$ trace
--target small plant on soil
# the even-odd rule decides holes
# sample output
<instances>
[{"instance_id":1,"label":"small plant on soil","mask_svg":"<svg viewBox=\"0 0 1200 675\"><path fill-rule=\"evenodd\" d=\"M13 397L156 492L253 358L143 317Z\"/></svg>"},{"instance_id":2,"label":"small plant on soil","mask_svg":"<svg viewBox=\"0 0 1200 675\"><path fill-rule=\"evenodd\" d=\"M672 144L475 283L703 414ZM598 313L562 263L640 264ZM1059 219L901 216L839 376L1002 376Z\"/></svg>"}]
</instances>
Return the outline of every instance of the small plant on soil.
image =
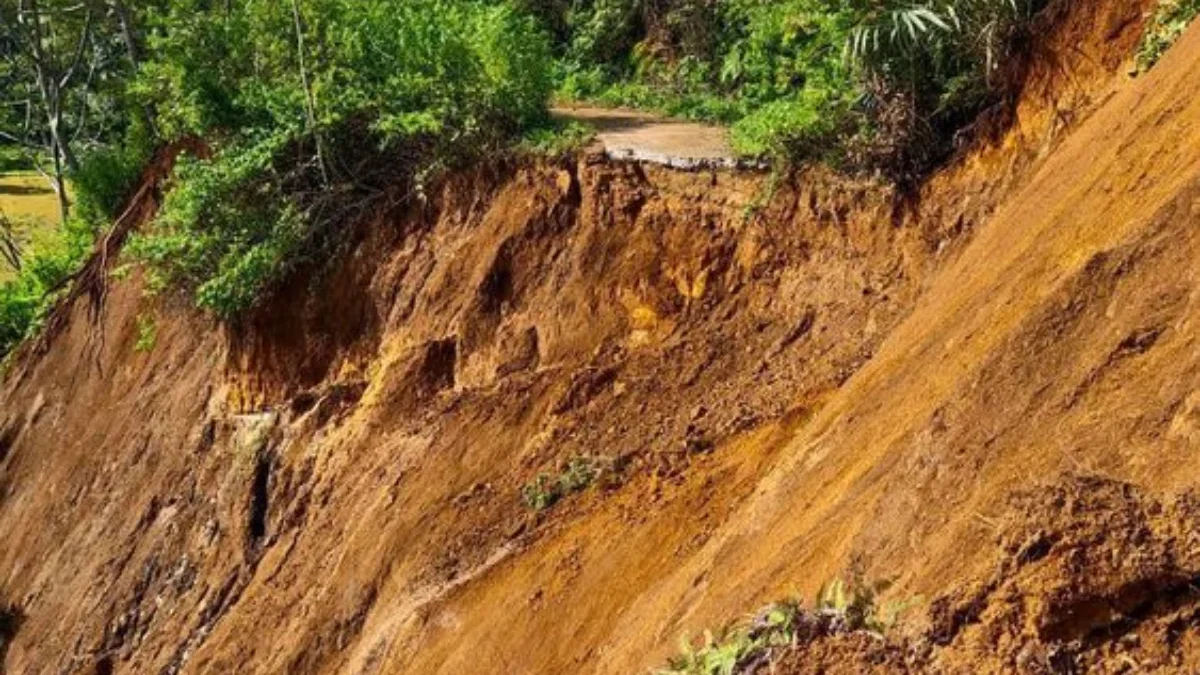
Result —
<instances>
[{"instance_id":1,"label":"small plant on soil","mask_svg":"<svg viewBox=\"0 0 1200 675\"><path fill-rule=\"evenodd\" d=\"M824 585L817 597L816 606L818 611L838 617L848 631L865 631L881 635L891 629L901 615L916 604L916 599L879 603L879 595L885 592L892 584L888 581L866 582L857 576L852 576L849 582L838 579Z\"/></svg>"},{"instance_id":2,"label":"small plant on soil","mask_svg":"<svg viewBox=\"0 0 1200 675\"><path fill-rule=\"evenodd\" d=\"M522 502L531 510L542 511L551 507L568 495L583 491L598 481L609 482L613 481L620 468L619 462L607 457L589 456L580 455L571 458L561 465L557 474L553 476L541 472L534 480L524 485L521 490Z\"/></svg>"},{"instance_id":3,"label":"small plant on soil","mask_svg":"<svg viewBox=\"0 0 1200 675\"><path fill-rule=\"evenodd\" d=\"M559 487L549 476L543 473L539 475L532 481L521 488L521 498L526 507L535 511L540 511L550 508L563 496Z\"/></svg>"},{"instance_id":4,"label":"small plant on soil","mask_svg":"<svg viewBox=\"0 0 1200 675\"><path fill-rule=\"evenodd\" d=\"M1153 14L1147 22L1136 56L1138 71L1144 72L1150 69L1174 43L1182 34L1187 27L1200 13L1200 0L1160 0Z\"/></svg>"},{"instance_id":5,"label":"small plant on soil","mask_svg":"<svg viewBox=\"0 0 1200 675\"><path fill-rule=\"evenodd\" d=\"M888 582L864 583L855 574L849 582L836 580L823 586L812 609L805 609L800 601L792 599L770 605L747 620L729 625L716 634L706 630L703 644L696 648L685 637L680 655L671 659L667 668L659 671L659 675L736 675L756 672L774 662L782 650L825 636L852 633L882 634L893 626L901 613L912 606L912 602L878 604L878 597L888 586Z\"/></svg>"},{"instance_id":6,"label":"small plant on soil","mask_svg":"<svg viewBox=\"0 0 1200 675\"><path fill-rule=\"evenodd\" d=\"M149 353L153 350L157 342L157 325L154 316L150 314L142 314L137 317L137 337L134 348L137 353Z\"/></svg>"},{"instance_id":7,"label":"small plant on soil","mask_svg":"<svg viewBox=\"0 0 1200 675\"><path fill-rule=\"evenodd\" d=\"M755 666L769 662L774 650L793 644L801 625L815 615L807 614L798 601L789 600L769 606L760 612L748 622L727 627L715 635L710 631L706 631L703 645L695 649L689 640L683 639L681 654L671 659L667 669L660 671L660 675L732 675L746 671Z\"/></svg>"}]
</instances>

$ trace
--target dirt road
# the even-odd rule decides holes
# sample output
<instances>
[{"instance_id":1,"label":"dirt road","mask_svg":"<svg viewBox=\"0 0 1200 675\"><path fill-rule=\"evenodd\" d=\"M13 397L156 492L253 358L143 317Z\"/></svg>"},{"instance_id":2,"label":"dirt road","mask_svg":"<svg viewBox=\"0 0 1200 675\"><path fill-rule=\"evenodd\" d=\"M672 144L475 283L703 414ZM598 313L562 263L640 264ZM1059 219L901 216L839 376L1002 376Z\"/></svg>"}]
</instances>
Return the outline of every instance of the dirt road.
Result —
<instances>
[{"instance_id":1,"label":"dirt road","mask_svg":"<svg viewBox=\"0 0 1200 675\"><path fill-rule=\"evenodd\" d=\"M598 142L603 145L608 155L615 159L627 159L657 163L677 168L690 168L739 165L739 161L730 144L727 130L718 126L673 120L638 111L585 107L558 107L551 111L557 118L580 121L596 128Z\"/></svg>"}]
</instances>

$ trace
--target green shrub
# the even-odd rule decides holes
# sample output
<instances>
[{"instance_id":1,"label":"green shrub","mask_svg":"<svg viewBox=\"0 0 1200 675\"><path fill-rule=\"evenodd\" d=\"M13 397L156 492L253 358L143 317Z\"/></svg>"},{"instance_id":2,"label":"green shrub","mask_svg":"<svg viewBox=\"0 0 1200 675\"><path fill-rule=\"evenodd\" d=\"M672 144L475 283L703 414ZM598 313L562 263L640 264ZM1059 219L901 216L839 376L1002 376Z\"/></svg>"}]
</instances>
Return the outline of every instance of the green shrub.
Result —
<instances>
[{"instance_id":1,"label":"green shrub","mask_svg":"<svg viewBox=\"0 0 1200 675\"><path fill-rule=\"evenodd\" d=\"M398 184L410 183L420 195L423 181L444 168L508 142L543 121L551 84L549 41L532 18L506 3L487 4L462 0L297 0L297 4L250 2L230 13L195 0L165 15L151 45L158 57L146 65L135 91L159 112L160 125L171 135L196 134L208 139L215 150L210 160L185 160L178 168L175 185L154 224L131 242L127 252L149 267L153 286L183 288L199 306L231 320L253 305L299 263L329 257L337 239L332 230Z\"/></svg>"},{"instance_id":2,"label":"green shrub","mask_svg":"<svg viewBox=\"0 0 1200 675\"><path fill-rule=\"evenodd\" d=\"M659 671L660 675L733 675L743 672L753 663L759 668L769 666L774 656L804 640L818 638L825 635L865 632L880 636L893 627L901 614L913 606L915 601L878 605L878 595L889 585L885 583L865 584L853 574L851 583L836 580L823 586L812 609L806 609L800 601L791 599L770 605L747 619L727 626L717 633L706 631L703 643L696 648L686 637L682 642L680 654L670 659L667 668Z\"/></svg>"},{"instance_id":3,"label":"green shrub","mask_svg":"<svg viewBox=\"0 0 1200 675\"><path fill-rule=\"evenodd\" d=\"M853 573L848 582L838 578L822 586L815 603L816 610L837 616L843 628L850 631L865 631L881 635L892 629L902 614L917 604L916 598L879 604L879 595L891 587L891 583L886 581L868 583Z\"/></svg>"},{"instance_id":4,"label":"green shrub","mask_svg":"<svg viewBox=\"0 0 1200 675\"><path fill-rule=\"evenodd\" d=\"M620 462L606 457L588 456L574 456L560 466L556 475L552 477L546 473L542 473L521 488L521 498L526 507L535 511L542 511L551 507L568 495L583 491L599 481L610 483L616 482L622 467Z\"/></svg>"},{"instance_id":5,"label":"green shrub","mask_svg":"<svg viewBox=\"0 0 1200 675\"><path fill-rule=\"evenodd\" d=\"M1200 0L1160 0L1153 14L1147 23L1136 54L1136 60L1139 71L1144 72L1150 69L1175 42L1200 12Z\"/></svg>"},{"instance_id":6,"label":"green shrub","mask_svg":"<svg viewBox=\"0 0 1200 675\"><path fill-rule=\"evenodd\" d=\"M273 170L273 161L288 139L281 135L253 144L227 146L208 161L183 156L176 166L176 186L169 192L151 229L131 237L125 253L148 265L148 287L153 291L172 286L189 290L198 306L228 319L253 304L275 275L284 273L303 237L303 226Z\"/></svg>"},{"instance_id":7,"label":"green shrub","mask_svg":"<svg viewBox=\"0 0 1200 675\"><path fill-rule=\"evenodd\" d=\"M25 153L19 146L7 144L0 144L0 172L21 171L33 170L34 167Z\"/></svg>"},{"instance_id":8,"label":"green shrub","mask_svg":"<svg viewBox=\"0 0 1200 675\"><path fill-rule=\"evenodd\" d=\"M748 622L727 627L715 635L710 631L706 631L703 643L697 648L686 638L681 641L681 653L669 660L667 669L659 671L660 675L733 675L739 672L745 664L758 659L770 650L783 648L794 643L798 627L806 617L805 612L800 604L794 601L785 601L767 607Z\"/></svg>"},{"instance_id":9,"label":"green shrub","mask_svg":"<svg viewBox=\"0 0 1200 675\"><path fill-rule=\"evenodd\" d=\"M675 116L734 124L735 149L742 154L783 158L793 161L822 160L849 168L880 169L899 181L912 180L951 150L953 133L973 120L980 110L1001 100L1018 83L1020 49L1031 18L1044 4L1044 0L936 0L915 5L897 0L726 0L717 4L700 0L672 0L641 4L622 34L636 34L638 42L629 48L617 39L601 62L569 48L557 71L560 98L645 108ZM568 13L563 21L569 42L593 30Z\"/></svg>"},{"instance_id":10,"label":"green shrub","mask_svg":"<svg viewBox=\"0 0 1200 675\"><path fill-rule=\"evenodd\" d=\"M529 129L523 134L517 149L540 155L556 156L581 148L591 141L595 135L595 129L582 123L571 120L566 121L551 119Z\"/></svg>"},{"instance_id":11,"label":"green shrub","mask_svg":"<svg viewBox=\"0 0 1200 675\"><path fill-rule=\"evenodd\" d=\"M731 141L735 150L742 154L760 156L819 158L824 154L832 154L839 145L839 135L845 133L850 123L849 108L852 102L844 99L837 100L835 91L828 89L805 89L797 97L770 102L755 110L735 124L731 131Z\"/></svg>"},{"instance_id":12,"label":"green shrub","mask_svg":"<svg viewBox=\"0 0 1200 675\"><path fill-rule=\"evenodd\" d=\"M0 284L0 359L4 358L23 340L34 333L57 297L54 291L61 289L63 283L77 266L77 258L65 247L59 250L44 251L25 257L20 274L14 279Z\"/></svg>"},{"instance_id":13,"label":"green shrub","mask_svg":"<svg viewBox=\"0 0 1200 675\"><path fill-rule=\"evenodd\" d=\"M522 487L521 492L522 501L527 508L536 511L541 511L549 508L558 502L563 495L560 485L545 474L539 474L535 479Z\"/></svg>"},{"instance_id":14,"label":"green shrub","mask_svg":"<svg viewBox=\"0 0 1200 675\"><path fill-rule=\"evenodd\" d=\"M148 353L153 351L157 343L157 322L152 314L144 313L137 316L137 335L134 348L136 353Z\"/></svg>"},{"instance_id":15,"label":"green shrub","mask_svg":"<svg viewBox=\"0 0 1200 675\"><path fill-rule=\"evenodd\" d=\"M616 69L621 67L619 61L635 44L640 37L639 15L641 3L636 0L594 0L590 2L572 2L565 20L570 29L567 59L577 63L589 64Z\"/></svg>"},{"instance_id":16,"label":"green shrub","mask_svg":"<svg viewBox=\"0 0 1200 675\"><path fill-rule=\"evenodd\" d=\"M153 139L142 122L133 124L122 142L97 148L84 156L78 169L70 175L74 205L73 216L90 224L94 230L99 230L108 225L128 198L153 150Z\"/></svg>"}]
</instances>

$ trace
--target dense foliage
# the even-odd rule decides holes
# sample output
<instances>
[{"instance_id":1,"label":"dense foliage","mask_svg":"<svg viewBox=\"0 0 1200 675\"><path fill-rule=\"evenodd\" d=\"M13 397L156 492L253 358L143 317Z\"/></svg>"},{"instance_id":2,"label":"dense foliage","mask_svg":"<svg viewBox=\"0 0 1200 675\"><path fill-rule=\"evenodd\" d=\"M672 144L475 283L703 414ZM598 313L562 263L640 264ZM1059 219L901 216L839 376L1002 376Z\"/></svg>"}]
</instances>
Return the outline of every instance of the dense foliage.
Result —
<instances>
[{"instance_id":1,"label":"dense foliage","mask_svg":"<svg viewBox=\"0 0 1200 675\"><path fill-rule=\"evenodd\" d=\"M786 162L821 160L847 170L876 172L900 183L914 183L951 150L956 134L987 108L1007 101L1018 86L1036 19L1046 0L484 0L0 0L0 168L39 167L59 194L68 233L61 247L27 254L19 279L0 288L0 355L26 334L86 251L88 239L114 217L153 147L184 138L201 138L209 153L183 158L159 218L132 239L126 253L149 269L150 289L183 291L200 307L231 320L263 298L296 265L333 257L341 239L338 227L386 199L416 199L442 170L521 139L523 148L553 149L580 140L580 129L550 125L545 114L550 97L643 107L730 124L737 150ZM1163 0L1142 47L1142 62L1152 62L1198 11L1197 0Z\"/></svg>"},{"instance_id":2,"label":"dense foliage","mask_svg":"<svg viewBox=\"0 0 1200 675\"><path fill-rule=\"evenodd\" d=\"M136 108L128 86L138 66L132 10L121 0L108 0L82 3L63 0L0 0L0 171L36 171L45 176L49 187L58 195L60 223L14 223L8 214L0 213L0 246L7 252L5 263L16 270L15 278L0 284L0 359L33 330L92 247L93 237L109 222L139 174L154 142L149 118ZM49 230L47 236L31 237L32 230Z\"/></svg>"},{"instance_id":3,"label":"dense foliage","mask_svg":"<svg viewBox=\"0 0 1200 675\"><path fill-rule=\"evenodd\" d=\"M19 272L15 278L0 285L0 358L7 354L37 326L78 264L92 248L92 232L80 220L71 220L64 231L64 236L56 239L23 259Z\"/></svg>"},{"instance_id":4,"label":"dense foliage","mask_svg":"<svg viewBox=\"0 0 1200 675\"><path fill-rule=\"evenodd\" d=\"M485 4L448 0L298 0L294 2L243 1L234 11L204 9L208 3L192 0L176 2L171 11L153 19L151 51L157 58L145 65L135 88L157 109L160 125L169 136L194 135L208 139L215 149L211 159L185 161L155 227L132 242L130 253L151 265L158 282L194 289L198 305L230 318L248 307L293 264L329 252L330 229L383 194L387 186L410 181L418 189L423 175L495 146L543 118L551 86L549 45L533 18L506 4Z\"/></svg>"},{"instance_id":5,"label":"dense foliage","mask_svg":"<svg viewBox=\"0 0 1200 675\"><path fill-rule=\"evenodd\" d=\"M1145 71L1152 67L1172 44L1179 38L1187 27L1200 13L1200 0L1160 0L1155 12L1150 18L1137 52L1137 63L1140 70Z\"/></svg>"},{"instance_id":6,"label":"dense foliage","mask_svg":"<svg viewBox=\"0 0 1200 675\"><path fill-rule=\"evenodd\" d=\"M566 98L659 108L673 114L732 123L736 148L748 154L767 154L786 159L824 159L852 169L879 169L900 182L915 180L948 150L954 133L983 109L1010 94L1020 68L1016 55L1042 0L942 0L918 4L890 0L598 0L594 2L529 2L561 28L561 94Z\"/></svg>"},{"instance_id":7,"label":"dense foliage","mask_svg":"<svg viewBox=\"0 0 1200 675\"><path fill-rule=\"evenodd\" d=\"M338 239L332 228L402 184L419 192L427 175L499 145L543 120L552 84L550 44L534 17L505 3L462 0L230 0L171 0L71 2L60 0L0 0L0 80L6 92L0 123L8 168L42 169L62 196L62 221L71 234L62 245L26 252L19 278L0 287L0 355L30 332L89 247L78 245L115 216L153 145L185 137L201 137L212 150L210 158L184 157L175 182L158 220L132 241L127 253L149 267L152 287L184 289L202 307L229 318L248 308L297 261L328 254ZM63 86L46 94L47 81Z\"/></svg>"}]
</instances>

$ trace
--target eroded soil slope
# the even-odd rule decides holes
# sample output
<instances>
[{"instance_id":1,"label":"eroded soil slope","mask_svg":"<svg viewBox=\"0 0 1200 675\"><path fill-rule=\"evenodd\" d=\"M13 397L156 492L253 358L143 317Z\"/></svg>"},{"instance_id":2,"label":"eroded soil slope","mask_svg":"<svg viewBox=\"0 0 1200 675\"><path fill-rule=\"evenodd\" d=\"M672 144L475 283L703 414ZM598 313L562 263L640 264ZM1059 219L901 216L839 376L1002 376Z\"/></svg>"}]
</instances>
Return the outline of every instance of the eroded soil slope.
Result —
<instances>
[{"instance_id":1,"label":"eroded soil slope","mask_svg":"<svg viewBox=\"0 0 1200 675\"><path fill-rule=\"evenodd\" d=\"M1167 664L1194 649L1195 508L1183 493L1197 484L1200 281L1200 34L1194 29L1150 76L1131 82L1116 74L1138 34L1143 8L1119 3L1078 4L1048 47L1059 59L1031 72L1025 98L1008 130L964 157L911 199L811 170L782 179L729 171L683 172L587 154L558 162L500 161L454 176L426 199L396 198L347 231L334 260L303 270L241 324L219 327L169 296L146 300L138 278L103 284L120 239L109 242L52 332L13 365L0 394L0 589L5 666L13 673L482 673L639 672L662 662L684 632L696 634L788 593L808 594L855 562L875 578L896 578L896 595L927 597L911 641L884 647L878 666L985 670L1117 663L1116 638L1136 632L1150 650L1159 621L1183 621L1155 658ZM521 487L581 456L605 467L603 481L538 513L522 504ZM155 316L156 344L147 354L133 348L145 316ZM864 650L832 647L830 663L852 669ZM1115 541L1102 561L1088 541ZM161 175L140 192L149 210Z\"/></svg>"}]
</instances>

